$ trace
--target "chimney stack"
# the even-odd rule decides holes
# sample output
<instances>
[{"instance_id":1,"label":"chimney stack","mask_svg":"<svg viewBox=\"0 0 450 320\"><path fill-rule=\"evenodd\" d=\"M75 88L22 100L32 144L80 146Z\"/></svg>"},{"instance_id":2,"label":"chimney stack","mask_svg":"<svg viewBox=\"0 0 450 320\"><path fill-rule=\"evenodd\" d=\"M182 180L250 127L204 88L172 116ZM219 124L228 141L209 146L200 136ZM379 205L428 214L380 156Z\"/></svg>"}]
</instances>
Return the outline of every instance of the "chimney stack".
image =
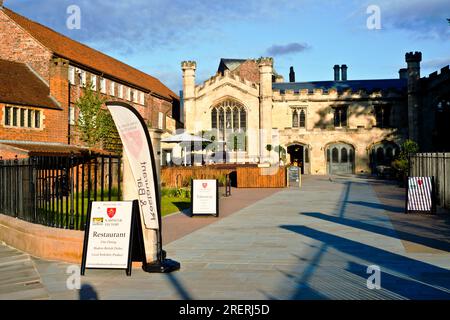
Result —
<instances>
[{"instance_id":1,"label":"chimney stack","mask_svg":"<svg viewBox=\"0 0 450 320\"><path fill-rule=\"evenodd\" d=\"M341 76L342 74L341 79L343 81L347 81L347 68L348 70L347 64L346 66L345 64L341 66Z\"/></svg>"},{"instance_id":2,"label":"chimney stack","mask_svg":"<svg viewBox=\"0 0 450 320\"><path fill-rule=\"evenodd\" d=\"M408 75L407 68L401 68L399 71L399 79L408 79Z\"/></svg>"},{"instance_id":3,"label":"chimney stack","mask_svg":"<svg viewBox=\"0 0 450 320\"><path fill-rule=\"evenodd\" d=\"M333 70L334 68L334 81L340 81L340 66L338 65L334 65Z\"/></svg>"},{"instance_id":4,"label":"chimney stack","mask_svg":"<svg viewBox=\"0 0 450 320\"><path fill-rule=\"evenodd\" d=\"M293 66L291 66L290 69L289 78L289 82L294 83L295 81L295 74Z\"/></svg>"}]
</instances>

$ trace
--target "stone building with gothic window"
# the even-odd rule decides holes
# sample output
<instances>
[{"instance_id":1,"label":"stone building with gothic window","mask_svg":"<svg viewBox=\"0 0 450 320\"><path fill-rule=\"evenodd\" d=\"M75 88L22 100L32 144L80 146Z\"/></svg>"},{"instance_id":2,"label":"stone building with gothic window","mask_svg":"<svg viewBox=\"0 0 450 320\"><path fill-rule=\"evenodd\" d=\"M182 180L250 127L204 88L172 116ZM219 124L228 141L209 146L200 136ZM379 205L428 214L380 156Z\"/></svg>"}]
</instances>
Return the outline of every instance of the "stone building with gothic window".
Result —
<instances>
[{"instance_id":1,"label":"stone building with gothic window","mask_svg":"<svg viewBox=\"0 0 450 320\"><path fill-rule=\"evenodd\" d=\"M449 88L448 67L442 69L440 74L434 73L427 78L420 78L420 63L423 56L420 52L412 52L405 55L407 67L400 69L398 79L348 80L346 65L334 65L334 80L328 81L296 82L292 66L288 83L275 71L272 58L248 59L221 59L217 73L201 84L196 84L196 61L184 61L181 65L183 73L183 108L185 129L192 134L208 132L215 141L221 142L227 156L227 162L248 163L278 162L282 153L286 151L284 163L298 165L305 174L375 173L380 166L388 166L399 151L401 143L408 138L418 141L424 151L434 150L441 141L442 133L436 132L435 124L442 122L436 112L446 113ZM238 147L228 138L237 132L243 136ZM432 87L437 93L431 94Z\"/></svg>"}]
</instances>

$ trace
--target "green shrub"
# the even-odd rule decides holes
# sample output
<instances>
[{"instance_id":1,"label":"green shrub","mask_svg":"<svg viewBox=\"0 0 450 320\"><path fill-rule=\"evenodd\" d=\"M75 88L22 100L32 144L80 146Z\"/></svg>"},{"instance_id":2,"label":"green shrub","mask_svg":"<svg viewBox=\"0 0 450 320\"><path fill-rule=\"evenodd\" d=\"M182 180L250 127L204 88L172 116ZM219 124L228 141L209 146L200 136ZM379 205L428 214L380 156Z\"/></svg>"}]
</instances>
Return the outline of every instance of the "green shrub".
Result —
<instances>
[{"instance_id":1,"label":"green shrub","mask_svg":"<svg viewBox=\"0 0 450 320\"><path fill-rule=\"evenodd\" d=\"M188 188L163 188L161 191L161 195L162 197L181 198L190 198L190 189Z\"/></svg>"},{"instance_id":2,"label":"green shrub","mask_svg":"<svg viewBox=\"0 0 450 320\"><path fill-rule=\"evenodd\" d=\"M395 171L396 176L398 180L403 181L408 174L409 168L409 155L419 152L419 145L414 141L409 139L404 141L401 147L401 151L393 161L392 166Z\"/></svg>"}]
</instances>

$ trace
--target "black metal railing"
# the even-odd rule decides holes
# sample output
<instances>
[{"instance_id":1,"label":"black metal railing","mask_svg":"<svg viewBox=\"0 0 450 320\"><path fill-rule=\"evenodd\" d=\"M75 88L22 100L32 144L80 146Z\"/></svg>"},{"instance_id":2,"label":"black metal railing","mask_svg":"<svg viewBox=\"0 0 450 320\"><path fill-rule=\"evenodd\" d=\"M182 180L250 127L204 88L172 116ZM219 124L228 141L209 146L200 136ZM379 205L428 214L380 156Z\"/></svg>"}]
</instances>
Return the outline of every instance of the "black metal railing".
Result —
<instances>
[{"instance_id":1,"label":"black metal railing","mask_svg":"<svg viewBox=\"0 0 450 320\"><path fill-rule=\"evenodd\" d=\"M122 165L120 157L111 155L107 156L76 156L72 155L65 157L32 157L24 159L4 160L0 158L0 213L21 219L30 222L52 227L68 229L83 230L89 201L113 201L121 199L121 179Z\"/></svg>"},{"instance_id":2,"label":"black metal railing","mask_svg":"<svg viewBox=\"0 0 450 320\"><path fill-rule=\"evenodd\" d=\"M450 153L419 153L410 155L410 161L409 176L427 176L434 177L435 181L437 204L445 208L450 208Z\"/></svg>"}]
</instances>

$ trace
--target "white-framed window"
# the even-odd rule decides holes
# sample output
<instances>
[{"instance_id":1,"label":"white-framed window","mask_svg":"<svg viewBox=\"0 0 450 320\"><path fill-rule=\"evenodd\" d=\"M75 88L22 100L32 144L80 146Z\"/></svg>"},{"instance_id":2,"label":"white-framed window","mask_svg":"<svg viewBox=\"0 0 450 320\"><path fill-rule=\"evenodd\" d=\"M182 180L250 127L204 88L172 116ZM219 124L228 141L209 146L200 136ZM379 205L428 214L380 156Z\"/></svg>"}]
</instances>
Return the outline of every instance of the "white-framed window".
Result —
<instances>
[{"instance_id":1,"label":"white-framed window","mask_svg":"<svg viewBox=\"0 0 450 320\"><path fill-rule=\"evenodd\" d=\"M119 84L118 87L118 94L119 98L123 99L123 85Z\"/></svg>"},{"instance_id":2,"label":"white-framed window","mask_svg":"<svg viewBox=\"0 0 450 320\"><path fill-rule=\"evenodd\" d=\"M82 70L78 69L77 68L76 72L78 76L78 81L80 85L80 86L85 87L86 85L86 72Z\"/></svg>"},{"instance_id":3,"label":"white-framed window","mask_svg":"<svg viewBox=\"0 0 450 320\"><path fill-rule=\"evenodd\" d=\"M68 78L69 82L71 85L75 85L75 68L73 66L69 66Z\"/></svg>"},{"instance_id":4,"label":"white-framed window","mask_svg":"<svg viewBox=\"0 0 450 320\"><path fill-rule=\"evenodd\" d=\"M91 84L92 90L96 91L97 89L97 76L95 75L91 75Z\"/></svg>"},{"instance_id":5,"label":"white-framed window","mask_svg":"<svg viewBox=\"0 0 450 320\"><path fill-rule=\"evenodd\" d=\"M106 94L106 80L105 78L101 78L100 81L100 89L101 93Z\"/></svg>"},{"instance_id":6,"label":"white-framed window","mask_svg":"<svg viewBox=\"0 0 450 320\"><path fill-rule=\"evenodd\" d=\"M162 112L158 112L158 127L159 129L163 129L164 123L164 114Z\"/></svg>"},{"instance_id":7,"label":"white-framed window","mask_svg":"<svg viewBox=\"0 0 450 320\"><path fill-rule=\"evenodd\" d=\"M5 106L3 114L4 115L3 124L5 127L24 128L34 128L39 129L42 125L42 114L41 116L42 111L37 109L26 108L9 106Z\"/></svg>"},{"instance_id":8,"label":"white-framed window","mask_svg":"<svg viewBox=\"0 0 450 320\"><path fill-rule=\"evenodd\" d=\"M132 89L128 88L126 90L126 99L129 101L131 101L131 90Z\"/></svg>"},{"instance_id":9,"label":"white-framed window","mask_svg":"<svg viewBox=\"0 0 450 320\"><path fill-rule=\"evenodd\" d=\"M69 112L70 110L69 115L69 123L70 125L74 125L76 124L75 121L75 107L71 106L70 105Z\"/></svg>"},{"instance_id":10,"label":"white-framed window","mask_svg":"<svg viewBox=\"0 0 450 320\"><path fill-rule=\"evenodd\" d=\"M115 96L115 84L112 80L110 83L110 94L111 96Z\"/></svg>"},{"instance_id":11,"label":"white-framed window","mask_svg":"<svg viewBox=\"0 0 450 320\"><path fill-rule=\"evenodd\" d=\"M139 97L140 103L141 105L145 105L145 94L144 92L140 92L140 99Z\"/></svg>"},{"instance_id":12,"label":"white-framed window","mask_svg":"<svg viewBox=\"0 0 450 320\"><path fill-rule=\"evenodd\" d=\"M138 103L139 101L139 96L140 92L138 90L134 90L133 97L133 102Z\"/></svg>"}]
</instances>

